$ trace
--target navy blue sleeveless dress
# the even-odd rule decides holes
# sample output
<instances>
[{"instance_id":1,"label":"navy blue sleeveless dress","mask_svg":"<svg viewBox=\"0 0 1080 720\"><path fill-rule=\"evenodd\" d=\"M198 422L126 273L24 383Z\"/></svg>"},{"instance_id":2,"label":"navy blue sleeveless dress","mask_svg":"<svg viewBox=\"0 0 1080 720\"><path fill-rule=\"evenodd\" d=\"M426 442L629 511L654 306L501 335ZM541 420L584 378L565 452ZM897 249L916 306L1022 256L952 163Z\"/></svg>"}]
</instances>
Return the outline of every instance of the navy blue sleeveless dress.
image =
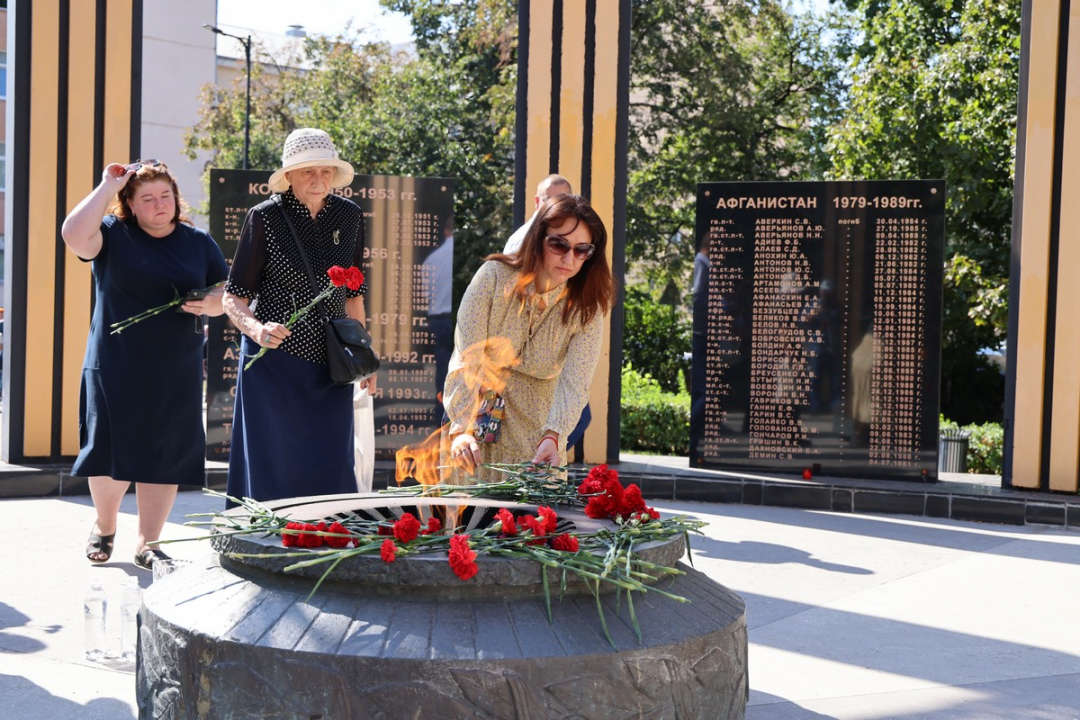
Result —
<instances>
[{"instance_id":1,"label":"navy blue sleeveless dress","mask_svg":"<svg viewBox=\"0 0 1080 720\"><path fill-rule=\"evenodd\" d=\"M192 314L171 309L137 323L117 334L110 334L112 324L173 300L176 296L226 280L229 269L216 242L205 232L180 223L166 238L153 238L133 223L127 224L110 214L101 223L103 246L92 262L95 285L95 304L83 367L80 400L80 452L71 471L74 476L109 476L118 480L163 484L203 485L205 476L205 436L203 420L203 335L200 324Z\"/></svg>"}]
</instances>

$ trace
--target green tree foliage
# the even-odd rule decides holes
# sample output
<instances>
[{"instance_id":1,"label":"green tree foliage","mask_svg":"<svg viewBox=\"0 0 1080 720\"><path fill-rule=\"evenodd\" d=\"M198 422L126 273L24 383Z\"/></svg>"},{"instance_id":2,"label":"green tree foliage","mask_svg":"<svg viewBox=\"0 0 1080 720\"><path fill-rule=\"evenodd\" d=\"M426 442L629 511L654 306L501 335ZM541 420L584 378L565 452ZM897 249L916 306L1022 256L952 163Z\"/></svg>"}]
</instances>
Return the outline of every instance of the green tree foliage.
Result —
<instances>
[{"instance_id":1,"label":"green tree foliage","mask_svg":"<svg viewBox=\"0 0 1080 720\"><path fill-rule=\"evenodd\" d=\"M658 381L649 373L640 373L632 366L623 366L621 376L621 399L620 432L622 449L684 456L689 454L689 427L691 398L685 390L675 393L665 392Z\"/></svg>"},{"instance_id":2,"label":"green tree foliage","mask_svg":"<svg viewBox=\"0 0 1080 720\"><path fill-rule=\"evenodd\" d=\"M632 70L627 251L638 267L647 266L655 288L673 280L688 288L688 273L696 249L693 238L697 182L708 181L803 179L818 176L826 164L819 152L825 127L837 116L842 88L830 45L823 42L824 20L794 16L776 0L732 0L728 2L685 2L670 0L638 0L632 7Z\"/></svg>"},{"instance_id":3,"label":"green tree foliage","mask_svg":"<svg viewBox=\"0 0 1080 720\"><path fill-rule=\"evenodd\" d=\"M1020 0L843 0L829 16L795 15L782 0L633 0L628 225L625 239L630 280L649 289L627 306L626 356L652 372L659 362L639 360L637 338L657 337L647 326L671 316L656 294L664 287L689 288L697 182L716 181L839 178L945 178L949 186L943 409L962 422L990 419L998 403L988 387L999 381L998 373L979 361L976 349L994 344L1004 332L1018 77ZM295 127L310 125L327 129L359 172L454 177L456 188L456 291L460 296L483 256L499 248L511 229L518 3L513 0L380 0L384 8L408 15L416 38L415 53L396 53L384 44L360 44L348 29L340 38L310 38L293 58L269 58L262 52L253 75L252 167L276 168L284 136ZM187 140L190 154L208 150L214 167L240 167L245 92L239 85L205 90L202 115ZM689 325L670 322L659 343L682 342Z\"/></svg>"},{"instance_id":4,"label":"green tree foliage","mask_svg":"<svg viewBox=\"0 0 1080 720\"><path fill-rule=\"evenodd\" d=\"M833 176L847 179L944 178L948 185L942 410L962 423L990 419L1000 414L1001 378L976 352L981 348L999 343L1005 333L1019 65L1020 0L910 0L888 3L876 0L851 3L862 15L860 42L851 47L851 86L844 120L833 129L827 149L833 160Z\"/></svg>"},{"instance_id":5,"label":"green tree foliage","mask_svg":"<svg viewBox=\"0 0 1080 720\"><path fill-rule=\"evenodd\" d=\"M293 128L308 126L323 128L333 137L343 158L349 160L359 173L448 177L455 179L455 290L460 297L484 255L500 248L510 231L512 217L514 90L516 71L513 56L517 20L509 1L474 0L453 4L464 29L441 38L430 23L428 13L438 2L384 2L391 9L412 10L417 30L417 54L395 53L385 43L361 44L350 30L337 38L309 37L298 51L286 57L270 57L260 50L252 81L251 167L270 169L279 166L282 141ZM208 87L203 91L201 117L187 136L187 150L193 158L200 151L210 151L214 167L241 167L244 89L239 83L232 88ZM473 27L464 11L474 9L485 21L481 28Z\"/></svg>"},{"instance_id":6,"label":"green tree foliage","mask_svg":"<svg viewBox=\"0 0 1080 720\"><path fill-rule=\"evenodd\" d=\"M942 432L963 430L969 435L966 457L967 473L980 474L1001 475L1003 467L1004 430L1001 424L990 422L979 424L971 424L961 427L956 423L941 416L938 429Z\"/></svg>"},{"instance_id":7,"label":"green tree foliage","mask_svg":"<svg viewBox=\"0 0 1080 720\"><path fill-rule=\"evenodd\" d=\"M691 351L690 335L691 329L683 314L677 308L661 303L655 293L643 285L626 287L624 308L625 328L623 343L623 365L632 366L653 377L664 392L677 393L684 390L684 375L688 375L691 366L684 356Z\"/></svg>"}]
</instances>

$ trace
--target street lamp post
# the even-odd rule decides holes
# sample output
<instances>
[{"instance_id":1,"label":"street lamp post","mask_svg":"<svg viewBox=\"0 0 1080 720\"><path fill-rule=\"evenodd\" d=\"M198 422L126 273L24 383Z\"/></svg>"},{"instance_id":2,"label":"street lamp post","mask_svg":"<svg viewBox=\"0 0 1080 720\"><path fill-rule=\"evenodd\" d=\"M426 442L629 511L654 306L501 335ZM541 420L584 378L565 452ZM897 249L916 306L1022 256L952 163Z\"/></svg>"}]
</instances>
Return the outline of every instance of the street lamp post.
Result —
<instances>
[{"instance_id":1,"label":"street lamp post","mask_svg":"<svg viewBox=\"0 0 1080 720\"><path fill-rule=\"evenodd\" d=\"M214 33L238 40L243 46L245 50L246 68L246 100L244 130L243 169L249 169L250 127L251 103L251 55L252 39L250 35L242 37L225 32L210 24L204 24L203 27L210 30Z\"/></svg>"}]
</instances>

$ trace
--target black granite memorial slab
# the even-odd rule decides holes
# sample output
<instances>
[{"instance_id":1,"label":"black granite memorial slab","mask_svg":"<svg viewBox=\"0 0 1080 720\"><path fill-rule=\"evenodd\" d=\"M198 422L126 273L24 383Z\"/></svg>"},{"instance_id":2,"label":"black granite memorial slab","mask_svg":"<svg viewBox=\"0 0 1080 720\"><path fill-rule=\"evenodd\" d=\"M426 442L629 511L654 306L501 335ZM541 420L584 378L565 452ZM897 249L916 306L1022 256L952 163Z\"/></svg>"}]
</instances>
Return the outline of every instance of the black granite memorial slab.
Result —
<instances>
[{"instance_id":1,"label":"black granite memorial slab","mask_svg":"<svg viewBox=\"0 0 1080 720\"><path fill-rule=\"evenodd\" d=\"M696 232L708 257L707 281L695 295L691 433L691 466L930 481L937 477L940 352L945 192L944 181L875 181L863 182L765 183L702 183L698 188Z\"/></svg>"},{"instance_id":2,"label":"black granite memorial slab","mask_svg":"<svg viewBox=\"0 0 1080 720\"><path fill-rule=\"evenodd\" d=\"M394 460L398 448L425 440L441 425L441 408L436 397L440 367L444 373L452 348L452 327L449 323L449 303L453 256L453 179L356 175L351 185L333 191L358 204L364 213L366 242L363 268L369 288L366 303L368 326L381 361L374 406L376 460ZM225 316L210 319L207 356L207 460L228 461L236 379L239 366L239 333ZM210 181L210 231L231 264L248 209L270 198L269 171L213 169Z\"/></svg>"}]
</instances>

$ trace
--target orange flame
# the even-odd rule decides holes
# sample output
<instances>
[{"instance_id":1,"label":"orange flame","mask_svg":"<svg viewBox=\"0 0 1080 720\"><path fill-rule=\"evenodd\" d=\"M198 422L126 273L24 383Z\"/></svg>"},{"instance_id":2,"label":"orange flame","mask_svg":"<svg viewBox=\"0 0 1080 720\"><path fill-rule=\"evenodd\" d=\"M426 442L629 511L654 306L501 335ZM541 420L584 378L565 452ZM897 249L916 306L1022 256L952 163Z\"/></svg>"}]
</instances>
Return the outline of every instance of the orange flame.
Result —
<instances>
[{"instance_id":1,"label":"orange flame","mask_svg":"<svg viewBox=\"0 0 1080 720\"><path fill-rule=\"evenodd\" d=\"M451 361L450 377L454 377L456 386L464 389L456 391L452 395L462 392L468 399L467 417L475 417L479 412L484 393L489 390L499 394L503 393L510 370L521 362L509 339L502 337L493 337L474 344L458 355L457 351ZM444 474L449 475L449 468L440 468L440 451L446 426L442 426L422 442L404 446L396 453L396 480L400 486L407 478L413 478L424 486L433 486L445 481Z\"/></svg>"},{"instance_id":2,"label":"orange flame","mask_svg":"<svg viewBox=\"0 0 1080 720\"><path fill-rule=\"evenodd\" d=\"M446 426L442 426L422 442L404 446L396 452L395 462L396 472L396 480L399 486L407 479L412 478L425 486L431 486L439 484L441 480L438 472L441 436Z\"/></svg>"}]
</instances>

